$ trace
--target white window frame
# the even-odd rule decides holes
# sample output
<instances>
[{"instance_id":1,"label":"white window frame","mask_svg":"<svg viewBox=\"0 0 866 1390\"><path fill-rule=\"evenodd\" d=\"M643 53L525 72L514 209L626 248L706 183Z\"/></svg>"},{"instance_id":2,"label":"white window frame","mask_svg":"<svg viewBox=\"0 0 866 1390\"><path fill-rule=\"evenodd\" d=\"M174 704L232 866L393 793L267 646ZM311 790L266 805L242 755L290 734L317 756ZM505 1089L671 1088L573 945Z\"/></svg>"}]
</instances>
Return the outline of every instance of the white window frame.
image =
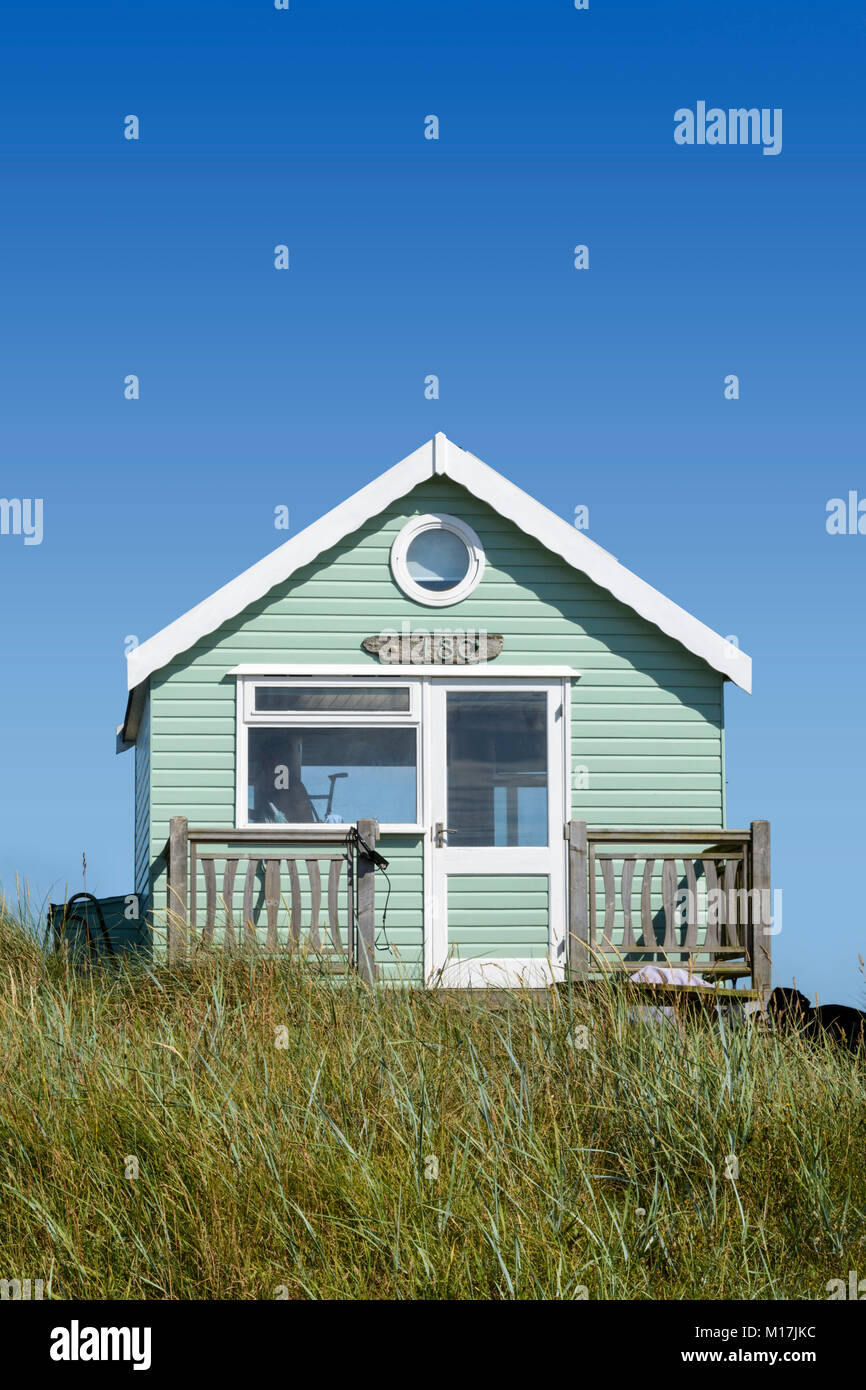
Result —
<instances>
[{"instance_id":1,"label":"white window frame","mask_svg":"<svg viewBox=\"0 0 866 1390\"><path fill-rule=\"evenodd\" d=\"M425 804L424 770L425 758L420 679L384 679L371 673L364 678L354 677L246 677L238 680L237 695L236 795L235 822L237 828L261 830L264 837L274 828L273 823L250 821L248 805L249 785L249 730L257 728L414 728L416 735L416 817L414 822L381 823L381 833L423 833L422 809ZM399 688L409 690L409 711L255 711L255 688L262 686L284 688ZM307 832L314 836L322 822L277 822L279 830ZM341 823L329 823L330 830ZM345 822L347 830L353 822Z\"/></svg>"},{"instance_id":2,"label":"white window frame","mask_svg":"<svg viewBox=\"0 0 866 1390\"><path fill-rule=\"evenodd\" d=\"M400 589L412 600L429 607L447 607L460 602L471 594L481 581L485 566L485 553L477 533L461 518L446 513L433 513L413 518L400 530L391 547L390 563L393 576ZM407 558L410 545L419 535L428 530L446 530L457 536L466 547L469 557L469 565L466 576L455 587L442 591L430 590L415 582L409 573Z\"/></svg>"}]
</instances>

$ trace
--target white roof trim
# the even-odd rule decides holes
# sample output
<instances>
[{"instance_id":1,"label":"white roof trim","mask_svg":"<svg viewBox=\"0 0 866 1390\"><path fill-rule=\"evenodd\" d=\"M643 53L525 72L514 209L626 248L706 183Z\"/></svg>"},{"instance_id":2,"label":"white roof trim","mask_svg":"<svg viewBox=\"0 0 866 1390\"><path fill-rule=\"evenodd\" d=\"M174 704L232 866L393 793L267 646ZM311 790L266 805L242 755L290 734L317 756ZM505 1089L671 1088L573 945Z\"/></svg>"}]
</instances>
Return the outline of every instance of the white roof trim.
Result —
<instances>
[{"instance_id":1,"label":"white roof trim","mask_svg":"<svg viewBox=\"0 0 866 1390\"><path fill-rule=\"evenodd\" d=\"M260 598L422 482L435 475L448 476L564 560L746 691L751 691L751 658L619 563L612 555L473 455L438 434L431 440L126 655L129 690Z\"/></svg>"},{"instance_id":2,"label":"white roof trim","mask_svg":"<svg viewBox=\"0 0 866 1390\"><path fill-rule=\"evenodd\" d=\"M495 661L486 663L448 664L444 663L430 664L368 664L252 663L238 665L225 673L230 676L254 678L293 677L309 676L323 678L330 678L342 676L367 679L379 677L441 677L449 680L453 677L464 678L527 678L578 679L582 673L575 668L559 665L506 665Z\"/></svg>"}]
</instances>

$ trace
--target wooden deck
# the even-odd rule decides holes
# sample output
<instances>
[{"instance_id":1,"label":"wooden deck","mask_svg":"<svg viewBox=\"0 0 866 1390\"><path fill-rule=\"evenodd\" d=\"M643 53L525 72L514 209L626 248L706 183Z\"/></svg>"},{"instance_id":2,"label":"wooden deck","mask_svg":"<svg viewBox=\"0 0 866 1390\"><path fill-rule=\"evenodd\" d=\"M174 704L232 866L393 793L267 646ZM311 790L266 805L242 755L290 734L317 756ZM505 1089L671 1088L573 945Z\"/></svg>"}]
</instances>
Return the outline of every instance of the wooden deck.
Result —
<instances>
[{"instance_id":1,"label":"wooden deck","mask_svg":"<svg viewBox=\"0 0 866 1390\"><path fill-rule=\"evenodd\" d=\"M302 832L282 830L277 826L248 829L191 828L184 817L173 817L165 854L168 870L168 952L171 959L185 958L199 948L220 945L228 951L252 945L274 953L282 950L278 932L278 913L284 902L288 909L287 950L297 952L334 974L356 969L361 978L372 984L379 977L375 957L375 881L373 865L353 840L350 825L312 825ZM372 850L379 835L375 820L359 820L356 831ZM243 883L242 907L237 907L237 885ZM323 870L327 876L326 899L323 893ZM216 864L223 868L218 885ZM200 878L204 887L203 903L199 891Z\"/></svg>"},{"instance_id":2,"label":"wooden deck","mask_svg":"<svg viewBox=\"0 0 866 1390\"><path fill-rule=\"evenodd\" d=\"M754 820L748 830L690 829L591 829L586 822L572 821L565 827L568 844L568 981L588 982L611 972L632 976L648 965L685 972L695 997L764 1001L770 991L772 922L769 822ZM337 973L353 969L370 984L378 978L375 953L375 867L357 846L347 843L350 826L313 825L301 832L271 825L252 829L190 828L183 817L173 817L165 855L168 866L168 947L171 958L185 957L200 947L240 948L254 944L270 951L296 950ZM370 818L358 822L358 832L372 848L378 837L378 824ZM635 992L658 1001L666 991L665 984L634 983ZM280 940L278 913L282 906L288 917Z\"/></svg>"},{"instance_id":3,"label":"wooden deck","mask_svg":"<svg viewBox=\"0 0 866 1390\"><path fill-rule=\"evenodd\" d=\"M584 822L569 823L569 966L571 979L586 979L612 968L634 974L649 964L679 970L743 997L766 999L771 983L772 897L770 887L770 837L768 821L754 821L748 830L683 829L592 829ZM749 979L747 988L736 988L739 979Z\"/></svg>"}]
</instances>

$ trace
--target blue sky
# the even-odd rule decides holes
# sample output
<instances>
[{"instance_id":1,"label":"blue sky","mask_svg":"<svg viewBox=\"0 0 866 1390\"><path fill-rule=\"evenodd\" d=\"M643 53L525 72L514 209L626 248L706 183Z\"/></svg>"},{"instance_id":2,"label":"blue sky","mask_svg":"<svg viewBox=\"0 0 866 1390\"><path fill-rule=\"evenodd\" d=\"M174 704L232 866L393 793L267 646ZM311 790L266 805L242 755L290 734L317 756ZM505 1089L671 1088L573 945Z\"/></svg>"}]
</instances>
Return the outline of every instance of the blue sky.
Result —
<instances>
[{"instance_id":1,"label":"blue sky","mask_svg":"<svg viewBox=\"0 0 866 1390\"><path fill-rule=\"evenodd\" d=\"M440 429L564 516L588 504L591 535L647 580L748 651L755 661L755 695L727 687L728 823L771 818L775 883L785 894L776 976L823 998L863 1003L857 953L866 949L859 884L864 853L863 581L866 535L827 535L826 501L866 487L863 459L864 17L855 4L689 3L442 3L246 3L56 4L3 9L0 78L2 369L0 373L0 496L44 499L43 544L0 535L4 676L0 698L0 883L28 877L34 900L79 888L82 848L96 893L131 889L132 759L114 757L114 730L124 710L123 638L148 636L280 542L272 510L287 504L293 533ZM783 151L674 144L674 110L697 104L783 109ZM290 246L291 271L273 270L275 244ZM127 113L141 118L139 142L122 139ZM573 269L573 246L590 246L590 270ZM126 374L140 376L140 400L123 399ZM439 116L440 140L424 140L424 116ZM740 399L723 398L727 374L739 375ZM440 399L424 399L424 378L439 376Z\"/></svg>"}]
</instances>

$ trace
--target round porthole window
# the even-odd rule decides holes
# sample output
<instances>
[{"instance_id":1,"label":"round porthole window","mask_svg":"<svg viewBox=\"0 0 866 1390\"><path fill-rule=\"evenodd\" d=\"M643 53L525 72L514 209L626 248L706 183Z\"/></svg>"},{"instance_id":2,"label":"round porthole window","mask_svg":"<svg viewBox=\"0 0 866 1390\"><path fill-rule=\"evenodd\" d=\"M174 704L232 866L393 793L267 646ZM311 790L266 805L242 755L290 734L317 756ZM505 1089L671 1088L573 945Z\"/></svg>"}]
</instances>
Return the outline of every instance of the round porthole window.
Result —
<instances>
[{"instance_id":1,"label":"round porthole window","mask_svg":"<svg viewBox=\"0 0 866 1390\"><path fill-rule=\"evenodd\" d=\"M477 535L468 525L457 517L441 514L430 514L413 519L403 528L393 543L391 554L391 568L397 583L407 596L428 606L442 606L454 604L467 597L480 581L484 566L484 553Z\"/></svg>"}]
</instances>

